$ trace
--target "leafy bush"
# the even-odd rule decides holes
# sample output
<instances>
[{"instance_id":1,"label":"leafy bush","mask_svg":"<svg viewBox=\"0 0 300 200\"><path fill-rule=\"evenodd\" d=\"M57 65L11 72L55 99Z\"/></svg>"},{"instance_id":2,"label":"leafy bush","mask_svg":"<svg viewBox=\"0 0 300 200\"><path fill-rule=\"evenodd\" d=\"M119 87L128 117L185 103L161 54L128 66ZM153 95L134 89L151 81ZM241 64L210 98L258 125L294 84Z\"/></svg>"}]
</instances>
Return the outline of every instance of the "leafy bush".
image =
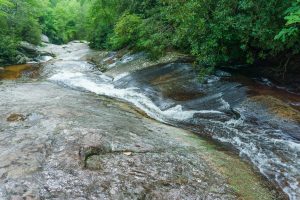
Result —
<instances>
[{"instance_id":1,"label":"leafy bush","mask_svg":"<svg viewBox=\"0 0 300 200\"><path fill-rule=\"evenodd\" d=\"M292 6L287 9L285 13L286 14L285 18L286 22L285 27L275 36L275 40L279 40L289 49L293 49L294 54L295 53L299 53L300 43L299 39L300 37L300 0L296 0L292 5Z\"/></svg>"},{"instance_id":2,"label":"leafy bush","mask_svg":"<svg viewBox=\"0 0 300 200\"><path fill-rule=\"evenodd\" d=\"M150 53L151 58L156 59L164 55L167 49L171 48L170 37L171 39L170 32L168 29L168 26L166 25L161 21L160 20L146 19L141 25L139 35L139 37L136 42L135 47L138 50L146 51Z\"/></svg>"},{"instance_id":3,"label":"leafy bush","mask_svg":"<svg viewBox=\"0 0 300 200\"><path fill-rule=\"evenodd\" d=\"M85 29L86 17L86 13L87 5L82 3L78 0L61 0L63 1L58 1L49 7L47 13L44 17L43 15L43 20L46 25L44 27L44 31L50 38L54 42L59 44L68 42L72 40L79 39L84 39L86 33Z\"/></svg>"},{"instance_id":4,"label":"leafy bush","mask_svg":"<svg viewBox=\"0 0 300 200\"><path fill-rule=\"evenodd\" d=\"M113 49L118 49L128 45L133 49L149 51L153 57L160 57L167 49L176 49L194 55L201 66L212 67L224 65L237 64L254 63L258 61L275 58L278 54L290 49L294 51L298 49L295 45L299 39L298 26L299 13L296 8L299 4L299 0L292 5L293 0L274 0L266 1L244 0L221 0L217 1L213 0L205 0L201 1L197 0L134 0L128 1L114 0L110 2L107 0L96 0L93 5L102 7L92 12L91 19L97 19L92 22L100 31L93 32L92 43L94 47L97 42L107 45L97 45L108 48L107 39ZM284 15L287 15L288 25L276 38L294 38L284 41L274 40L275 35L277 35L285 24ZM110 20L107 20L107 13L110 13ZM113 27L113 33L108 30Z\"/></svg>"},{"instance_id":5,"label":"leafy bush","mask_svg":"<svg viewBox=\"0 0 300 200\"><path fill-rule=\"evenodd\" d=\"M132 45L138 38L140 30L140 26L142 23L142 21L140 17L134 14L131 14L125 13L118 21L115 26L114 29L113 35L110 39L110 43L113 49L119 49L123 47L128 45Z\"/></svg>"},{"instance_id":6,"label":"leafy bush","mask_svg":"<svg viewBox=\"0 0 300 200\"><path fill-rule=\"evenodd\" d=\"M280 55L292 55L299 54L300 44L299 40L300 32L299 28L300 20L300 0L271 0L267 1L247 0L151 0L132 0L128 1L120 0L34 0L27 1L19 0L0 0L0 25L2 29L11 35L11 41L18 41L14 38L19 38L35 44L39 43L41 30L56 43L64 43L76 39L89 39L91 47L101 49L105 48L112 49L119 49L127 46L135 50L148 51L153 58L161 56L168 50L173 49L194 55L200 67L206 67L206 71L212 67L217 67L223 65L253 63L266 60L279 59Z\"/></svg>"},{"instance_id":7,"label":"leafy bush","mask_svg":"<svg viewBox=\"0 0 300 200\"><path fill-rule=\"evenodd\" d=\"M15 62L15 58L17 53L18 42L19 41L14 38L6 34L0 33L0 63L4 63Z\"/></svg>"},{"instance_id":8,"label":"leafy bush","mask_svg":"<svg viewBox=\"0 0 300 200\"><path fill-rule=\"evenodd\" d=\"M37 20L32 18L27 18L29 19L25 19L23 23L19 25L18 29L20 37L22 38L22 40L26 41L32 44L38 45L41 41L41 32L42 34L41 28Z\"/></svg>"},{"instance_id":9,"label":"leafy bush","mask_svg":"<svg viewBox=\"0 0 300 200\"><path fill-rule=\"evenodd\" d=\"M119 0L95 0L91 6L88 13L87 20L88 38L90 42L90 46L93 48L101 49L110 47L109 46L109 39L111 36L113 32L115 23L116 23L119 17L123 14L124 10L120 10L120 6L123 1Z\"/></svg>"}]
</instances>

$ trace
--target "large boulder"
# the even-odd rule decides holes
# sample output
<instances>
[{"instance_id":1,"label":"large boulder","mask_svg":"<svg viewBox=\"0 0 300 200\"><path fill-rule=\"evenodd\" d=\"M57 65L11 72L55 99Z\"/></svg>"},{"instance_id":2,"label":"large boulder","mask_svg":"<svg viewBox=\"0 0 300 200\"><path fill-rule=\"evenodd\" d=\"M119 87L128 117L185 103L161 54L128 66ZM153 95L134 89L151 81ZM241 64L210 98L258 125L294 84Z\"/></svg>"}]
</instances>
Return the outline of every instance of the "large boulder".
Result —
<instances>
[{"instance_id":1,"label":"large boulder","mask_svg":"<svg viewBox=\"0 0 300 200\"><path fill-rule=\"evenodd\" d=\"M23 41L21 42L20 43L20 51L25 54L31 56L36 57L34 56L38 56L39 52L38 53L38 48L34 45L24 41Z\"/></svg>"},{"instance_id":2,"label":"large boulder","mask_svg":"<svg viewBox=\"0 0 300 200\"><path fill-rule=\"evenodd\" d=\"M50 43L50 41L48 37L49 36L47 36L43 34L41 36L41 41L45 43Z\"/></svg>"}]
</instances>

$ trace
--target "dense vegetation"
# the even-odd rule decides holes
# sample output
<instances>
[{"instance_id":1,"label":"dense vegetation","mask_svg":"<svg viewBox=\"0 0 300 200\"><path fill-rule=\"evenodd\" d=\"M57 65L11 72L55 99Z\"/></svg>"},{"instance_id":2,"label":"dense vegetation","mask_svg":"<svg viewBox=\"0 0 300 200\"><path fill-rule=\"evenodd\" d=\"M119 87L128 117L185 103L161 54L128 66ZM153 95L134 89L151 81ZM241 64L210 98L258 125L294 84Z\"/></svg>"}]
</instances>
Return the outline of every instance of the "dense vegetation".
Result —
<instances>
[{"instance_id":1,"label":"dense vegetation","mask_svg":"<svg viewBox=\"0 0 300 200\"><path fill-rule=\"evenodd\" d=\"M62 43L66 43L72 40L79 39L84 39L86 34L86 24L88 8L88 5L81 0L50 0L50 4L49 2L45 14L40 18L40 22L42 26L43 33L49 37L53 43L61 44Z\"/></svg>"},{"instance_id":2,"label":"dense vegetation","mask_svg":"<svg viewBox=\"0 0 300 200\"><path fill-rule=\"evenodd\" d=\"M0 59L4 59L13 60L16 54L16 49L20 40L25 40L34 44L38 44L40 42L40 38L41 30L39 25L38 18L42 13L43 7L44 6L43 1L39 1L30 0L32 1L14 0L0 0L0 54Z\"/></svg>"},{"instance_id":3,"label":"dense vegetation","mask_svg":"<svg viewBox=\"0 0 300 200\"><path fill-rule=\"evenodd\" d=\"M240 0L149 0L140 1L136 0L127 1L117 0L112 1L106 0L97 0L93 3L98 6L95 10L91 10L90 14L94 18L96 26L93 27L96 32L102 34L91 35L91 39L93 47L118 49L128 46L133 49L138 50L145 50L151 53L152 56L157 57L163 54L166 50L173 49L192 54L196 57L198 62L204 66L208 66L207 70L211 69L210 67L228 64L238 64L253 63L257 61L274 58L278 55L285 54L283 55L299 54L299 35L300 0L272 0L268 1ZM104 23L101 26L98 22ZM287 59L284 55L282 59Z\"/></svg>"},{"instance_id":4,"label":"dense vegetation","mask_svg":"<svg viewBox=\"0 0 300 200\"><path fill-rule=\"evenodd\" d=\"M39 44L41 41L41 34L43 33L49 36L54 43L64 43L71 40L85 37L85 28L84 28L86 21L85 13L87 13L86 7L82 1L76 0L0 0L0 62L16 62L16 56L21 53L17 51L21 40L34 44Z\"/></svg>"},{"instance_id":5,"label":"dense vegetation","mask_svg":"<svg viewBox=\"0 0 300 200\"><path fill-rule=\"evenodd\" d=\"M0 26L5 28L0 29L0 58L13 56L19 40L25 40L35 44L39 43L39 36L41 32L49 36L52 42L59 43L64 43L74 39L86 39L90 41L91 47L101 49L111 49L116 50L126 47L138 51L148 51L153 58L157 58L169 50L175 50L194 55L200 65L207 67L202 69L202 74L211 71L212 67L224 65L253 63L266 60L275 60L279 63L285 63L295 55L299 55L300 43L300 0L272 0L266 1L244 0L125 0L14 0L0 0Z\"/></svg>"}]
</instances>

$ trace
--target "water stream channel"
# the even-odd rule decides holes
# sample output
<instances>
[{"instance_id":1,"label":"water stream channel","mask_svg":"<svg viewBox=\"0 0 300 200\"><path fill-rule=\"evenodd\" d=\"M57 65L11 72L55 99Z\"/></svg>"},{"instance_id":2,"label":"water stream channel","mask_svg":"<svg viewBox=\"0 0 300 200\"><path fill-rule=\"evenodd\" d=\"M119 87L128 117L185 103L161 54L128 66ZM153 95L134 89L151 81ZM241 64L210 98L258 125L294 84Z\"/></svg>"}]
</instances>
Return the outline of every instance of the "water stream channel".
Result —
<instances>
[{"instance_id":1,"label":"water stream channel","mask_svg":"<svg viewBox=\"0 0 300 200\"><path fill-rule=\"evenodd\" d=\"M55 61L50 61L41 68L38 73L40 78L67 88L98 94L126 101L144 112L150 117L161 122L192 131L221 143L236 152L244 159L252 163L263 175L276 184L293 200L300 199L300 95L278 87L268 80L261 77L249 77L233 72L218 71L215 75L208 78L205 84L200 84L196 73L191 64L178 61L154 66L132 72L121 71L112 75L108 72L102 73L91 63L81 57L91 51L85 43L71 43L63 46L48 45L47 50L57 55ZM136 54L132 55L126 55L110 64L110 68L125 68L132 63L142 58L144 54ZM11 73L0 74L0 79L5 77L14 78L20 77L11 66ZM31 68L27 69L32 72Z\"/></svg>"}]
</instances>

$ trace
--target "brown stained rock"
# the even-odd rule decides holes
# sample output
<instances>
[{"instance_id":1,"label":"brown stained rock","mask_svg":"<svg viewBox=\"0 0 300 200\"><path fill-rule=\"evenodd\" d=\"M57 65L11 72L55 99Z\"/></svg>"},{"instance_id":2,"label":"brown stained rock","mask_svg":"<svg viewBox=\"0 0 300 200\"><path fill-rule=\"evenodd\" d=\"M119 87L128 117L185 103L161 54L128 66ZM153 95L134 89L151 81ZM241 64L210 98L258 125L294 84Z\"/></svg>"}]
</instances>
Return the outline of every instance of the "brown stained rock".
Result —
<instances>
[{"instance_id":1,"label":"brown stained rock","mask_svg":"<svg viewBox=\"0 0 300 200\"><path fill-rule=\"evenodd\" d=\"M26 120L26 116L25 116L21 114L18 114L14 113L10 115L7 119L8 122L12 122L25 121Z\"/></svg>"},{"instance_id":2,"label":"brown stained rock","mask_svg":"<svg viewBox=\"0 0 300 200\"><path fill-rule=\"evenodd\" d=\"M252 98L254 100L261 103L266 106L267 106L268 110L277 116L282 118L292 120L297 122L300 123L300 112L281 100L271 96L257 96Z\"/></svg>"}]
</instances>

